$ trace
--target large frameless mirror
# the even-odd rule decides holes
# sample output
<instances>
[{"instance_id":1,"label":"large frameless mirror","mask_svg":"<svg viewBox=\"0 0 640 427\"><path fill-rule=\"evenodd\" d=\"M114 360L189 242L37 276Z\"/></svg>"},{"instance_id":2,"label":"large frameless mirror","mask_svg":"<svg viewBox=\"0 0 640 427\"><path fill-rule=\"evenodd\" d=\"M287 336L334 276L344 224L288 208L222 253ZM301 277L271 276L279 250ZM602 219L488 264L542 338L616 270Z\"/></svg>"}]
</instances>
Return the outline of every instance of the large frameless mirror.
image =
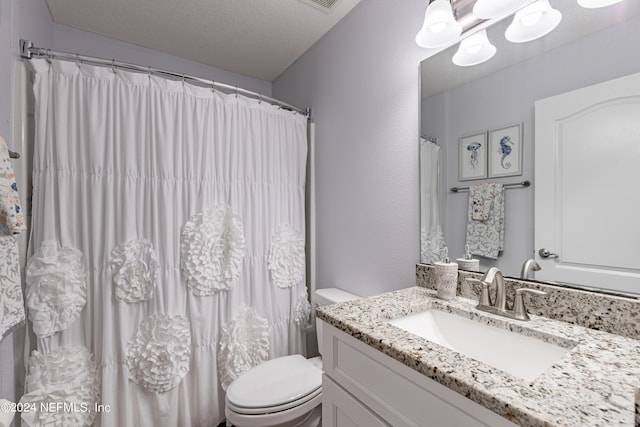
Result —
<instances>
[{"instance_id":1,"label":"large frameless mirror","mask_svg":"<svg viewBox=\"0 0 640 427\"><path fill-rule=\"evenodd\" d=\"M564 177L563 185L570 181L569 175L558 174L553 160L536 157L536 102L631 74L640 72L640 55L635 54L640 48L640 2L626 0L606 8L586 9L573 0L551 0L550 4L562 13L562 22L555 30L542 38L524 43L510 43L505 38L505 32L512 19L507 18L487 28L487 37L497 50L490 60L479 65L464 67L455 65L452 60L458 49L457 44L424 60L421 65L421 224L421 262L434 263L445 243L451 259L463 258L468 237L469 207L469 187L481 183L501 183L507 185L504 190L504 237L497 259L478 257L481 271L495 265L511 277L519 277L526 260L533 259L543 268L530 276L539 280L564 282L616 292L640 294L640 251L635 257L619 253L640 237L635 224L610 221L611 217L592 217L593 212L607 213L607 209L585 209L575 218L585 225L572 231L584 240L594 230L606 230L595 235L616 234L627 240L605 244L589 256L589 261L571 260L571 264L597 269L600 259L625 259L620 267L629 280L622 286L601 278L591 282L580 275L558 278L549 276L566 255L566 249L572 245L571 234L554 231L564 239L563 247L537 247L536 228L544 228L536 219L536 209L541 202L537 181L545 174ZM589 174L601 182L618 168L637 169L634 165L640 164L640 136L631 129L627 147L602 140L618 153L617 160L607 159L596 165L589 165ZM590 192L594 185L577 182L575 190L584 198L592 197L595 204L605 200L611 210L634 208L634 182L621 182L609 189L616 196L604 198ZM491 169L491 159L499 162L504 153L498 137L507 131L513 137L511 162L520 168L513 173L502 175ZM485 151L477 154L475 161L484 162L485 170L463 170L462 160L471 161L474 154L470 148L476 142L484 144ZM569 204L568 189L563 187L564 201ZM589 146L577 144L574 153ZM565 217L565 225L556 227L569 228ZM519 185L528 181L532 186ZM461 191L450 191L454 186Z\"/></svg>"}]
</instances>

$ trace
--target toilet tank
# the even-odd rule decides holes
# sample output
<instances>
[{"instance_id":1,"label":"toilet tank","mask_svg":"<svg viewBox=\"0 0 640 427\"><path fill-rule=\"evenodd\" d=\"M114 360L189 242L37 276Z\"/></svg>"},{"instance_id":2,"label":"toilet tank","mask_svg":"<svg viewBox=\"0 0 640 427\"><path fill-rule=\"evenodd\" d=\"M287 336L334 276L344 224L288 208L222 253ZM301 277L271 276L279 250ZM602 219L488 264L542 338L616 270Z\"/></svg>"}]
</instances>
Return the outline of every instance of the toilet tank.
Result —
<instances>
[{"instance_id":1,"label":"toilet tank","mask_svg":"<svg viewBox=\"0 0 640 427\"><path fill-rule=\"evenodd\" d=\"M315 293L315 302L316 306L324 306L348 301L361 298L358 296L337 288L324 288L322 289L317 289ZM316 329L318 348L320 350L320 344L322 341L322 321L316 317Z\"/></svg>"}]
</instances>

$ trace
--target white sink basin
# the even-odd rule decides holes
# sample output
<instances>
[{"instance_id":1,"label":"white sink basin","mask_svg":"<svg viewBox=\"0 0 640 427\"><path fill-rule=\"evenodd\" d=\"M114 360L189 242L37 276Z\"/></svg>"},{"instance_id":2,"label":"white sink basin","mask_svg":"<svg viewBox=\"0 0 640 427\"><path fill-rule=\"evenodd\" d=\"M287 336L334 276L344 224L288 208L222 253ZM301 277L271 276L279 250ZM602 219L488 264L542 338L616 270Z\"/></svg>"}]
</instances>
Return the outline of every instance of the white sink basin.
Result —
<instances>
[{"instance_id":1,"label":"white sink basin","mask_svg":"<svg viewBox=\"0 0 640 427\"><path fill-rule=\"evenodd\" d=\"M395 319L388 322L392 325L481 362L525 380L532 381L571 350L536 339L480 323L457 315L434 309L430 309L426 311Z\"/></svg>"}]
</instances>

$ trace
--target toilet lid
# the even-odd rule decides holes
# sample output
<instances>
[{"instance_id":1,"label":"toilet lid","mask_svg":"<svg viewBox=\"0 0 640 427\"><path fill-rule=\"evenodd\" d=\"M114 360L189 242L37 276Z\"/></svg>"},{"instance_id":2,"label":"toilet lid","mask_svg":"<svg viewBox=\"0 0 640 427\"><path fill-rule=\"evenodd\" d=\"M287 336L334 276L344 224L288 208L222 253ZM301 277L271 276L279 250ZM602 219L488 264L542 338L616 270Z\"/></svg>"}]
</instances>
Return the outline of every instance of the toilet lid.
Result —
<instances>
[{"instance_id":1,"label":"toilet lid","mask_svg":"<svg viewBox=\"0 0 640 427\"><path fill-rule=\"evenodd\" d=\"M246 372L233 382L227 389L227 400L236 407L253 408L266 408L283 405L300 399L312 393L321 387L322 377L322 371L300 355L291 355L270 360Z\"/></svg>"}]
</instances>

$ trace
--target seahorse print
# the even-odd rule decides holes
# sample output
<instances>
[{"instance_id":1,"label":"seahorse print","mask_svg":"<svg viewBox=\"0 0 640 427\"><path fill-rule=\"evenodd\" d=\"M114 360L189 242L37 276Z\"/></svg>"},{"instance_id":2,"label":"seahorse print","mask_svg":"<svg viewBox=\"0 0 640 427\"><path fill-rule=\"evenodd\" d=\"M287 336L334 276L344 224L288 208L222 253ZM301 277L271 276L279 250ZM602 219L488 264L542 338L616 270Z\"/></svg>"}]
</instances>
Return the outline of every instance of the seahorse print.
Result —
<instances>
[{"instance_id":1,"label":"seahorse print","mask_svg":"<svg viewBox=\"0 0 640 427\"><path fill-rule=\"evenodd\" d=\"M509 162L504 162L511 153L512 151L511 145L510 147L509 144L513 145L510 136L505 136L501 138L500 143L499 153L501 154L501 165L503 169L510 169L512 164Z\"/></svg>"}]
</instances>

